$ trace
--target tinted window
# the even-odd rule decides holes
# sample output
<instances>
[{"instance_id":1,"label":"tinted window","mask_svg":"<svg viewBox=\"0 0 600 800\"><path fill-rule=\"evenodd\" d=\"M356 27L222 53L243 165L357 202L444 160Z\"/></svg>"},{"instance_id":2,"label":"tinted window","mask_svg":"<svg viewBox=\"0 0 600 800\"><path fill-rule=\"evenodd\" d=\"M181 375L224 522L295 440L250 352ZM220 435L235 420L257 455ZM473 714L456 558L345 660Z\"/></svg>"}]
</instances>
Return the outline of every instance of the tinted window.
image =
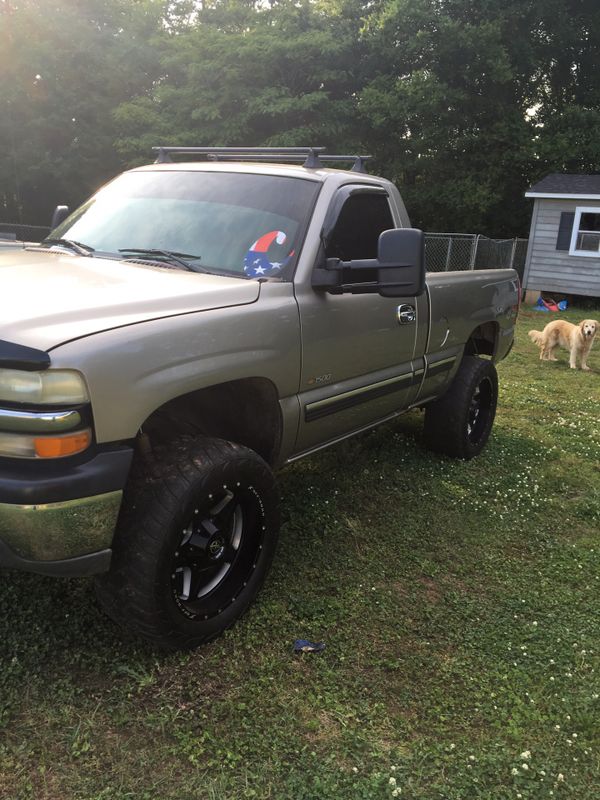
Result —
<instances>
[{"instance_id":1,"label":"tinted window","mask_svg":"<svg viewBox=\"0 0 600 800\"><path fill-rule=\"evenodd\" d=\"M387 196L380 194L359 193L349 197L342 209L333 233L328 244L326 252L326 258L338 258L343 261L377 258L378 236L384 231L395 227L389 206Z\"/></svg>"}]
</instances>

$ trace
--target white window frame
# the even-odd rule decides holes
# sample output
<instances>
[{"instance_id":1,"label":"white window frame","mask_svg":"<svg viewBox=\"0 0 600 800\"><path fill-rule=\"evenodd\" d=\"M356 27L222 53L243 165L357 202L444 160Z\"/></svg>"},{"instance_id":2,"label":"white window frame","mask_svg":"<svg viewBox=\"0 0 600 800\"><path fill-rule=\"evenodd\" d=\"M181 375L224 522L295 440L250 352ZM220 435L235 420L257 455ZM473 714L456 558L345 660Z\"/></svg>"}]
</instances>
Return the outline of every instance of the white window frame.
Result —
<instances>
[{"instance_id":1,"label":"white window frame","mask_svg":"<svg viewBox=\"0 0 600 800\"><path fill-rule=\"evenodd\" d=\"M569 256L583 257L600 258L600 247L598 251L586 251L576 249L577 238L579 234L580 223L582 214L589 213L594 213L600 215L600 206L593 207L576 207L569 251Z\"/></svg>"}]
</instances>

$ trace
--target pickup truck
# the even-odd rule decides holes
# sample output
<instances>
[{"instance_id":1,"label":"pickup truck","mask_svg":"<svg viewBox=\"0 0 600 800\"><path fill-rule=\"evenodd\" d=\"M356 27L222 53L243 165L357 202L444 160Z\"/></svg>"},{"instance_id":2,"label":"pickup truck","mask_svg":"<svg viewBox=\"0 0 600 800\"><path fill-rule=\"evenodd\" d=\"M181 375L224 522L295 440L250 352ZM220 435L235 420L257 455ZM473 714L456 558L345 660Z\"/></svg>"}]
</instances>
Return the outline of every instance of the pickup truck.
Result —
<instances>
[{"instance_id":1,"label":"pickup truck","mask_svg":"<svg viewBox=\"0 0 600 800\"><path fill-rule=\"evenodd\" d=\"M273 560L279 525L275 469L416 408L424 408L424 442L434 450L466 460L478 454L489 437L495 414L498 386L495 364L510 352L520 298L518 275L512 270L484 270L425 275L423 232L412 228L398 189L387 180L367 174L361 156L350 170L324 166L342 160L315 149L160 148L158 162L128 171L111 181L74 212L58 206L51 235L40 244L0 255L0 567L58 576L94 576L100 605L116 622L161 647L186 649L211 639L235 622L256 596ZM172 161L172 153L198 152L205 160Z\"/></svg>"}]
</instances>

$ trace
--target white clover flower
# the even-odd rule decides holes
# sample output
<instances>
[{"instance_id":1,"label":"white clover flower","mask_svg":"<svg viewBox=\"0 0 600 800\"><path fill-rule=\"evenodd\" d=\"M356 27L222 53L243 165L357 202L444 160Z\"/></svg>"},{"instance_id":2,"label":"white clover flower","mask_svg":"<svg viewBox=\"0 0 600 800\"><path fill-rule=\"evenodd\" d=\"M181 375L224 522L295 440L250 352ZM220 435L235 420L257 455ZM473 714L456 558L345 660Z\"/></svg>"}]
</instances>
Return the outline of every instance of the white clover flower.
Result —
<instances>
[{"instance_id":1,"label":"white clover flower","mask_svg":"<svg viewBox=\"0 0 600 800\"><path fill-rule=\"evenodd\" d=\"M520 757L522 759L527 760L531 758L531 752L528 750L521 752Z\"/></svg>"},{"instance_id":2,"label":"white clover flower","mask_svg":"<svg viewBox=\"0 0 600 800\"><path fill-rule=\"evenodd\" d=\"M522 763L521 768L526 771L529 769L529 765L526 763Z\"/></svg>"},{"instance_id":3,"label":"white clover flower","mask_svg":"<svg viewBox=\"0 0 600 800\"><path fill-rule=\"evenodd\" d=\"M572 733L571 736L574 739L576 739L578 735L577 733Z\"/></svg>"},{"instance_id":4,"label":"white clover flower","mask_svg":"<svg viewBox=\"0 0 600 800\"><path fill-rule=\"evenodd\" d=\"M471 761L475 761L476 759L474 755L469 755L469 760Z\"/></svg>"},{"instance_id":5,"label":"white clover flower","mask_svg":"<svg viewBox=\"0 0 600 800\"><path fill-rule=\"evenodd\" d=\"M394 786L396 785L396 778L392 776L391 776L388 781L389 785Z\"/></svg>"},{"instance_id":6,"label":"white clover flower","mask_svg":"<svg viewBox=\"0 0 600 800\"><path fill-rule=\"evenodd\" d=\"M357 767L355 766L353 767L352 768L352 772L356 774L359 771Z\"/></svg>"},{"instance_id":7,"label":"white clover flower","mask_svg":"<svg viewBox=\"0 0 600 800\"><path fill-rule=\"evenodd\" d=\"M393 797L397 797L400 796L402 790L399 786L392 791L392 795Z\"/></svg>"},{"instance_id":8,"label":"white clover flower","mask_svg":"<svg viewBox=\"0 0 600 800\"><path fill-rule=\"evenodd\" d=\"M561 773L559 773L557 777L557 781L560 782L564 782L565 778L563 774Z\"/></svg>"},{"instance_id":9,"label":"white clover flower","mask_svg":"<svg viewBox=\"0 0 600 800\"><path fill-rule=\"evenodd\" d=\"M514 776L518 775L519 773L517 768L512 768L511 773Z\"/></svg>"},{"instance_id":10,"label":"white clover flower","mask_svg":"<svg viewBox=\"0 0 600 800\"><path fill-rule=\"evenodd\" d=\"M558 731L562 728L561 727L559 724L556 724L554 727L555 730Z\"/></svg>"}]
</instances>

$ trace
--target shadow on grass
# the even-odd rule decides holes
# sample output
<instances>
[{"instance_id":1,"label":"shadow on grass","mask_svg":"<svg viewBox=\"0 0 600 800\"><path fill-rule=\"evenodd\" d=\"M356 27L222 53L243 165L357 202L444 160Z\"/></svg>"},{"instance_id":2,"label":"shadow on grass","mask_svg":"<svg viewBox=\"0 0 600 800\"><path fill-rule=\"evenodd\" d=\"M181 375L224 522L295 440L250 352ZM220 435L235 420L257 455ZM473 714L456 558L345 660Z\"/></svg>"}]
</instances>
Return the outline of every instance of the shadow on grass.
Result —
<instances>
[{"instance_id":1,"label":"shadow on grass","mask_svg":"<svg viewBox=\"0 0 600 800\"><path fill-rule=\"evenodd\" d=\"M18 572L1 572L0 577L0 639L3 643L1 658L10 661L16 658L21 666L28 668L41 658L48 659L44 665L50 673L58 662L73 663L73 659L92 666L97 661L99 652L109 648L121 654L142 652L145 648L119 634L117 629L100 611L96 604L91 579L58 579Z\"/></svg>"}]
</instances>

